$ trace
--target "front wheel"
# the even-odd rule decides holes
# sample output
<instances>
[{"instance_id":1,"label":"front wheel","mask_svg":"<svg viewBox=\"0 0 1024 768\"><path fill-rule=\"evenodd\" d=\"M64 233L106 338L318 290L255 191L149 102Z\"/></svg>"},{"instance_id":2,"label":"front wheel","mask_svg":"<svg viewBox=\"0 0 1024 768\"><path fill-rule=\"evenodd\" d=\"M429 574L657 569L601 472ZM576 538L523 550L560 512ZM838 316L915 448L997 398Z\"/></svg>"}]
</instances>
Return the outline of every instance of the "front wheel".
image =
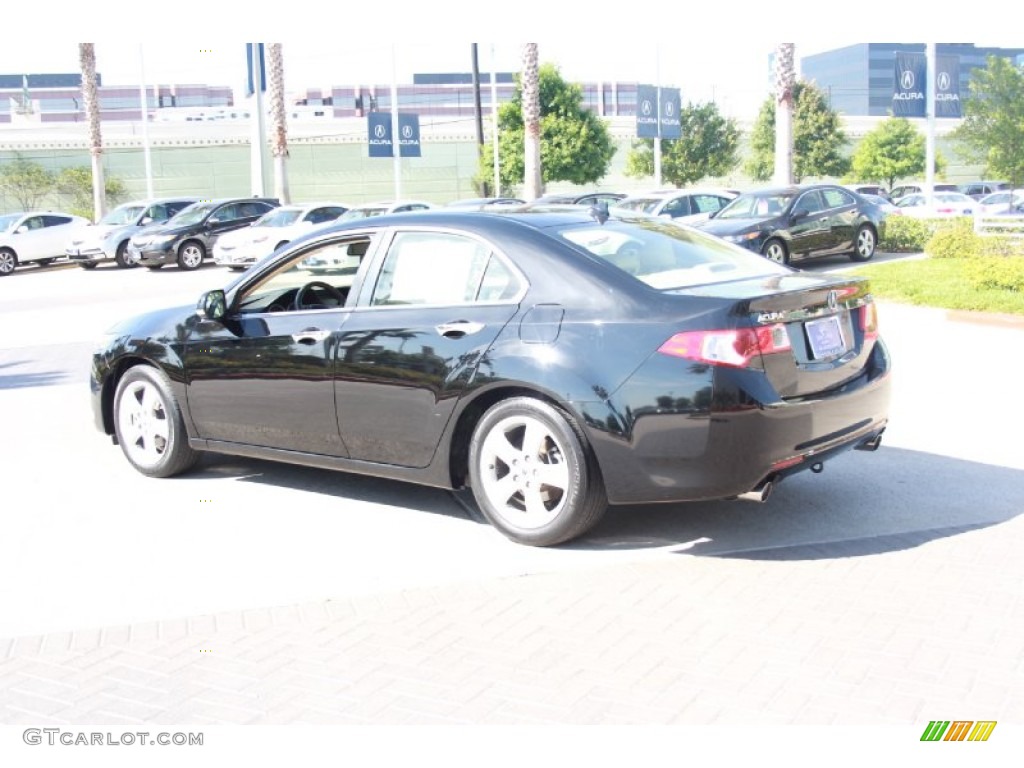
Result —
<instances>
[{"instance_id":1,"label":"front wheel","mask_svg":"<svg viewBox=\"0 0 1024 768\"><path fill-rule=\"evenodd\" d=\"M118 245L115 255L115 261L118 267L123 268L133 268L138 266L138 262L128 253L128 242L124 241Z\"/></svg>"},{"instance_id":2,"label":"front wheel","mask_svg":"<svg viewBox=\"0 0 1024 768\"><path fill-rule=\"evenodd\" d=\"M198 454L189 445L181 412L166 376L156 368L141 365L130 369L119 382L114 399L114 422L117 439L127 460L142 474L152 477L170 477L181 473L192 467L198 459Z\"/></svg>"},{"instance_id":3,"label":"front wheel","mask_svg":"<svg viewBox=\"0 0 1024 768\"><path fill-rule=\"evenodd\" d=\"M775 239L770 239L764 246L762 250L762 255L770 260L784 265L789 263L789 256L788 251L785 245L781 240Z\"/></svg>"},{"instance_id":4,"label":"front wheel","mask_svg":"<svg viewBox=\"0 0 1024 768\"><path fill-rule=\"evenodd\" d=\"M178 252L177 261L179 268L186 270L194 270L200 267L205 257L205 249L201 243L193 240L194 241L187 241L179 247Z\"/></svg>"},{"instance_id":5,"label":"front wheel","mask_svg":"<svg viewBox=\"0 0 1024 768\"><path fill-rule=\"evenodd\" d=\"M15 269L18 263L17 255L11 249L0 249L0 276L5 276L11 274Z\"/></svg>"},{"instance_id":6,"label":"front wheel","mask_svg":"<svg viewBox=\"0 0 1024 768\"><path fill-rule=\"evenodd\" d=\"M473 434L469 449L469 475L474 498L487 520L512 541L535 546L550 546L578 537L593 527L607 508L607 499L600 472L583 435L563 411L548 403L530 397L516 397L496 403L483 415Z\"/></svg>"},{"instance_id":7,"label":"front wheel","mask_svg":"<svg viewBox=\"0 0 1024 768\"><path fill-rule=\"evenodd\" d=\"M850 259L854 261L867 261L871 259L875 253L877 242L877 238L874 231L870 226L864 225L857 230L854 245L854 251L850 253Z\"/></svg>"}]
</instances>

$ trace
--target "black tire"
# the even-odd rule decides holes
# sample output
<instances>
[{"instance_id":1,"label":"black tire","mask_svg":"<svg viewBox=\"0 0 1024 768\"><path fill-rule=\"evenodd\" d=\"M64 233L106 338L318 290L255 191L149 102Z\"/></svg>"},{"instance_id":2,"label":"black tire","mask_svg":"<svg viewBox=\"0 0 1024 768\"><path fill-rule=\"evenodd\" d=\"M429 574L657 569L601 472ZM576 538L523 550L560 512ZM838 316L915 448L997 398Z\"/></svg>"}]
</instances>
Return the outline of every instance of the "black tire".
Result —
<instances>
[{"instance_id":1,"label":"black tire","mask_svg":"<svg viewBox=\"0 0 1024 768\"><path fill-rule=\"evenodd\" d=\"M177 254L177 264L180 269L185 270L194 270L200 268L206 256L206 249L200 241L196 240L187 240L179 246Z\"/></svg>"},{"instance_id":2,"label":"black tire","mask_svg":"<svg viewBox=\"0 0 1024 768\"><path fill-rule=\"evenodd\" d=\"M766 242L762 248L762 255L769 260L785 265L790 263L790 256L787 248L784 242L777 238L772 238Z\"/></svg>"},{"instance_id":3,"label":"black tire","mask_svg":"<svg viewBox=\"0 0 1024 768\"><path fill-rule=\"evenodd\" d=\"M96 262L79 262L78 265L83 269L87 270L91 270L96 268L97 264Z\"/></svg>"},{"instance_id":4,"label":"black tire","mask_svg":"<svg viewBox=\"0 0 1024 768\"><path fill-rule=\"evenodd\" d=\"M18 260L14 251L8 248L4 248L0 250L0 277L13 273L18 264Z\"/></svg>"},{"instance_id":5,"label":"black tire","mask_svg":"<svg viewBox=\"0 0 1024 768\"><path fill-rule=\"evenodd\" d=\"M583 434L564 411L546 402L528 397L517 397L498 402L485 413L476 426L469 447L469 475L474 497L480 510L488 522L514 542L535 546L551 546L579 537L598 523L608 504L600 471Z\"/></svg>"},{"instance_id":6,"label":"black tire","mask_svg":"<svg viewBox=\"0 0 1024 768\"><path fill-rule=\"evenodd\" d=\"M862 262L870 260L873 256L877 246L877 236L873 228L868 225L862 225L857 231L854 241L854 250L849 254L849 258L853 261Z\"/></svg>"},{"instance_id":7,"label":"black tire","mask_svg":"<svg viewBox=\"0 0 1024 768\"><path fill-rule=\"evenodd\" d=\"M36 262L38 266L43 267L48 266L56 260L53 258L45 258L43 259L38 259Z\"/></svg>"},{"instance_id":8,"label":"black tire","mask_svg":"<svg viewBox=\"0 0 1024 768\"><path fill-rule=\"evenodd\" d=\"M138 266L138 262L129 258L127 253L128 241L124 241L118 245L115 255L115 262L119 268L134 268Z\"/></svg>"},{"instance_id":9,"label":"black tire","mask_svg":"<svg viewBox=\"0 0 1024 768\"><path fill-rule=\"evenodd\" d=\"M200 455L190 447L181 412L165 374L159 369L140 364L128 370L118 383L114 401L113 419L118 442L127 460L141 473L148 476L162 478L175 476L191 468Z\"/></svg>"},{"instance_id":10,"label":"black tire","mask_svg":"<svg viewBox=\"0 0 1024 768\"><path fill-rule=\"evenodd\" d=\"M151 270L152 271L157 271L161 269L163 265L164 264L154 264L152 265L146 265L147 269Z\"/></svg>"}]
</instances>

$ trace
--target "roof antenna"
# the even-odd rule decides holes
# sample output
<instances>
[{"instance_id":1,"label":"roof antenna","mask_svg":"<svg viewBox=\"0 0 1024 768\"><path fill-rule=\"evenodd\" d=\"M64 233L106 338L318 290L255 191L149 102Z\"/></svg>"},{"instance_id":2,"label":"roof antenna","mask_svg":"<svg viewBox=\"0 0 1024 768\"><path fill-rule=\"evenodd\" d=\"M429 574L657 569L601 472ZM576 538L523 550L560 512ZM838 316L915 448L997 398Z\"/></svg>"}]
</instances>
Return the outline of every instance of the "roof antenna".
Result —
<instances>
[{"instance_id":1,"label":"roof antenna","mask_svg":"<svg viewBox=\"0 0 1024 768\"><path fill-rule=\"evenodd\" d=\"M601 200L603 201L597 201L590 206L589 211L590 214L598 223L603 225L609 217L608 202Z\"/></svg>"}]
</instances>

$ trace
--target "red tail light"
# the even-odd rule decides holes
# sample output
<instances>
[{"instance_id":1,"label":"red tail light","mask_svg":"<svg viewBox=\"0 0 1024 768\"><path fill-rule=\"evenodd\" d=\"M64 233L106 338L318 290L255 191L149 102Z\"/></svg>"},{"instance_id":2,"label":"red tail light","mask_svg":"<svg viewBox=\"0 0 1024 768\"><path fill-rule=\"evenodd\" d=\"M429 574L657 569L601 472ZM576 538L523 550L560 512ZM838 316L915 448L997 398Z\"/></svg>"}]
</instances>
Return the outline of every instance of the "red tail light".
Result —
<instances>
[{"instance_id":1,"label":"red tail light","mask_svg":"<svg viewBox=\"0 0 1024 768\"><path fill-rule=\"evenodd\" d=\"M871 301L861 307L860 313L861 323L861 328L864 333L865 340L877 339L878 335L878 322L876 305Z\"/></svg>"},{"instance_id":2,"label":"red tail light","mask_svg":"<svg viewBox=\"0 0 1024 768\"><path fill-rule=\"evenodd\" d=\"M776 324L771 326L705 331L692 331L677 333L658 348L660 353L706 363L743 368L748 366L751 360L760 354L770 354L790 350L791 344L785 325Z\"/></svg>"}]
</instances>

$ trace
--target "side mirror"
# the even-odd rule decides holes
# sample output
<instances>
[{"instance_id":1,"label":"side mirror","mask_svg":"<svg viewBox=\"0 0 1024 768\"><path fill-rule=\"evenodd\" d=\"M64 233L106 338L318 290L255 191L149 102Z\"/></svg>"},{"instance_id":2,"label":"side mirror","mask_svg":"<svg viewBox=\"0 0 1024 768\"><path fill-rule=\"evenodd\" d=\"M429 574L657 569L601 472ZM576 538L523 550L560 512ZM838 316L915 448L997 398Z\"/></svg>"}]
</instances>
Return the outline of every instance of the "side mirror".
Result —
<instances>
[{"instance_id":1,"label":"side mirror","mask_svg":"<svg viewBox=\"0 0 1024 768\"><path fill-rule=\"evenodd\" d=\"M28 232L29 231L27 225L23 225L18 227L15 231L16 234L24 234Z\"/></svg>"},{"instance_id":2,"label":"side mirror","mask_svg":"<svg viewBox=\"0 0 1024 768\"><path fill-rule=\"evenodd\" d=\"M223 289L217 289L206 292L200 298L196 310L196 314L201 318L208 320L220 320L226 315L226 298Z\"/></svg>"},{"instance_id":3,"label":"side mirror","mask_svg":"<svg viewBox=\"0 0 1024 768\"><path fill-rule=\"evenodd\" d=\"M809 214L809 210L805 208L799 208L792 213L791 219L795 221L796 220L807 217Z\"/></svg>"},{"instance_id":4,"label":"side mirror","mask_svg":"<svg viewBox=\"0 0 1024 768\"><path fill-rule=\"evenodd\" d=\"M145 216L139 222L141 226L145 226L153 223L153 218L149 216Z\"/></svg>"},{"instance_id":5,"label":"side mirror","mask_svg":"<svg viewBox=\"0 0 1024 768\"><path fill-rule=\"evenodd\" d=\"M718 214L721 209L717 209L717 210L710 212L708 216L709 220L712 219L716 218Z\"/></svg>"}]
</instances>

